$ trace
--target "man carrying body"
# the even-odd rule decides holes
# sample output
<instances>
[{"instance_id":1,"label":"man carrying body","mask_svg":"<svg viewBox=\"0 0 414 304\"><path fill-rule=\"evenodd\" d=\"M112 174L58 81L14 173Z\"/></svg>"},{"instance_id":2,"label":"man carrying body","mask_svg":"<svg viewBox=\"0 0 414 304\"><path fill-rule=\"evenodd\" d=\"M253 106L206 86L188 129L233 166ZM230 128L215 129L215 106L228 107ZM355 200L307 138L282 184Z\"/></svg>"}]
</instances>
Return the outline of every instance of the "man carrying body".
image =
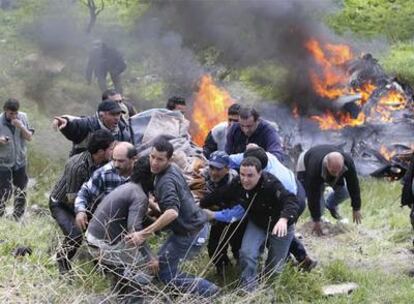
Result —
<instances>
[{"instance_id":1,"label":"man carrying body","mask_svg":"<svg viewBox=\"0 0 414 304\"><path fill-rule=\"evenodd\" d=\"M263 171L270 173L276 177L288 191L296 195L300 207L298 213L298 217L302 214L306 206L306 194L302 185L295 177L294 173L282 164L273 154L264 151L264 149L254 144L248 144L244 154L238 154L230 155L230 167L238 170L244 158L249 157L256 157L261 163ZM312 270L317 265L317 261L310 258L302 242L295 236L292 241L289 251L295 258L297 260L299 268L308 271Z\"/></svg>"},{"instance_id":2,"label":"man carrying body","mask_svg":"<svg viewBox=\"0 0 414 304\"><path fill-rule=\"evenodd\" d=\"M14 194L14 209L13 216L17 221L24 213L26 205L26 195L25 191L28 181L28 177L26 172L27 158L27 153L26 142L31 141L34 130L29 125L26 113L19 111L20 104L18 100L11 98L5 102L3 108L4 112L0 116L0 216L4 215L6 202L11 196L13 192L13 186L15 187Z\"/></svg>"},{"instance_id":3,"label":"man carrying body","mask_svg":"<svg viewBox=\"0 0 414 304\"><path fill-rule=\"evenodd\" d=\"M274 126L273 126L267 121L261 119L259 113L252 107L242 107L239 112L239 123L236 123L228 130L225 150L229 155L244 152L248 143L254 143L276 156L281 161L285 160L285 155L283 151L280 139Z\"/></svg>"},{"instance_id":4,"label":"man carrying body","mask_svg":"<svg viewBox=\"0 0 414 304\"><path fill-rule=\"evenodd\" d=\"M322 212L325 206L334 218L339 220L341 217L337 209L339 204L351 195L351 203L353 210L353 221L358 224L361 223L362 217L360 210L361 206L360 190L358 178L354 162L350 156L333 145L321 145L316 146L301 154L298 160L297 169L297 176L303 185L307 195L309 209L314 223L313 230L317 235L322 235L321 222ZM326 184L330 186L335 190L326 198L326 203L323 195Z\"/></svg>"},{"instance_id":5,"label":"man carrying body","mask_svg":"<svg viewBox=\"0 0 414 304\"><path fill-rule=\"evenodd\" d=\"M179 267L182 262L198 254L206 240L209 227L206 214L197 206L185 179L178 167L171 163L171 158L174 150L172 144L165 140L158 140L154 145L150 153L150 160L151 172L155 175L154 188L154 196L158 203L162 213L160 217L152 224L143 230L138 232L132 233L127 236L130 242L136 245L140 245L155 232L167 227L171 230L171 234L161 247L158 253L159 261L159 277L162 282L166 284L170 284L183 292L189 292L198 294L202 296L213 296L219 292L219 288L215 285L207 280L202 278L198 278L179 270Z\"/></svg>"},{"instance_id":6,"label":"man carrying body","mask_svg":"<svg viewBox=\"0 0 414 304\"><path fill-rule=\"evenodd\" d=\"M83 183L87 181L95 170L110 160L113 148L114 137L106 130L98 130L93 133L88 144L88 150L73 156L66 162L64 172L52 191L49 200L49 207L53 217L57 222L64 234L64 238L60 248L57 253L57 261L60 273L63 274L67 272L71 269L70 261L75 254L83 239L82 232L75 224L74 202L76 195Z\"/></svg>"},{"instance_id":7,"label":"man carrying body","mask_svg":"<svg viewBox=\"0 0 414 304\"><path fill-rule=\"evenodd\" d=\"M127 233L131 233L142 230L148 207L148 195L150 183L146 182L151 179L150 167L148 157L139 158L135 166L129 182L120 186L106 196L98 206L89 224L86 236L90 251L93 257L98 259L98 263L105 270L113 275L114 279L113 283L114 291L119 293L118 295L130 300L139 301L143 297L142 289L152 280L152 274L156 274L158 270L158 262L151 252L149 248L145 243L140 246L131 246L126 243L124 237Z\"/></svg>"},{"instance_id":8,"label":"man carrying body","mask_svg":"<svg viewBox=\"0 0 414 304\"><path fill-rule=\"evenodd\" d=\"M108 89L103 92L102 97L102 101L109 100L116 102L119 104L123 111L122 117L128 125L129 119L131 117L138 113L137 112L133 105L129 102L125 101L122 95L122 94L119 93L112 89Z\"/></svg>"},{"instance_id":9,"label":"man carrying body","mask_svg":"<svg viewBox=\"0 0 414 304\"><path fill-rule=\"evenodd\" d=\"M78 117L58 116L54 118L53 125L54 129L59 129L62 134L69 140L73 142L73 147L71 152L71 156L84 151L88 140L91 133L97 130L102 129L108 130L113 136L116 141L130 141L131 139L130 130L128 126L121 118L123 111L119 104L109 100L105 100L99 104L96 115L85 117Z\"/></svg>"},{"instance_id":10,"label":"man carrying body","mask_svg":"<svg viewBox=\"0 0 414 304\"><path fill-rule=\"evenodd\" d=\"M173 96L168 99L166 106L167 109L173 111L180 111L184 116L186 112L186 101L183 97L177 96Z\"/></svg>"},{"instance_id":11,"label":"man carrying body","mask_svg":"<svg viewBox=\"0 0 414 304\"><path fill-rule=\"evenodd\" d=\"M76 197L75 202L76 224L82 230L86 230L88 223L88 218L93 214L103 197L122 184L126 182L129 177L132 173L134 165L137 159L137 152L135 148L132 144L125 142L119 142L114 148L112 157L112 161L94 172L91 178L83 184Z\"/></svg>"},{"instance_id":12,"label":"man carrying body","mask_svg":"<svg viewBox=\"0 0 414 304\"><path fill-rule=\"evenodd\" d=\"M253 291L257 285L257 268L260 256L266 242L268 246L268 255L265 267L265 273L269 274L278 273L282 271L294 234L294 226L300 206L295 195L285 189L279 180L271 174L262 170L260 161L254 157L247 157L242 162L240 168L240 177L233 180L230 185L217 192L208 199L212 201L230 200L241 201L238 207L241 212L233 220L237 220L247 217L248 223L244 234L240 253L241 279L241 286L247 291ZM206 211L210 218L219 220L226 215L226 211L218 212Z\"/></svg>"},{"instance_id":13,"label":"man carrying body","mask_svg":"<svg viewBox=\"0 0 414 304\"><path fill-rule=\"evenodd\" d=\"M245 225L238 222L229 224L228 223L216 222L211 226L208 244L208 254L214 265L216 266L217 272L220 276L224 275L224 270L231 263L227 253L228 245L230 244L234 258L238 261L239 259L239 253ZM238 175L236 171L229 169L229 165L230 161L228 155L222 151L216 151L211 154L208 164L209 166L205 180L206 182L206 196L231 183L234 178ZM210 208L216 211L218 209L222 209L222 206L206 206L202 198L200 202L200 207L205 208Z\"/></svg>"}]
</instances>

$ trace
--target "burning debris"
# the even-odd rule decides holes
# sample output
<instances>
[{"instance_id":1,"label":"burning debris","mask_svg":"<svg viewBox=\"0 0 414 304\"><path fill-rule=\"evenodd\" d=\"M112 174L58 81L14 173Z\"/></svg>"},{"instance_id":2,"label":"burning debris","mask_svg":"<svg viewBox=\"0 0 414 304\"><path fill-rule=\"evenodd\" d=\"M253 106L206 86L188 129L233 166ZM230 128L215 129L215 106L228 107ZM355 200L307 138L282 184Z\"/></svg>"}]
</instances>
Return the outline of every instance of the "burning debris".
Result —
<instances>
[{"instance_id":1,"label":"burning debris","mask_svg":"<svg viewBox=\"0 0 414 304\"><path fill-rule=\"evenodd\" d=\"M369 53L358 58L354 56L350 47L346 45L336 44L327 44L321 45L316 39L310 39L305 46L312 56L313 64L309 72L309 77L314 91L326 109L321 113L309 117L318 123L321 130L337 130L347 127L361 126L367 123L382 123L391 122L398 117L398 111L402 111L412 104L412 89L406 89L395 79L388 77L374 58Z\"/></svg>"},{"instance_id":2,"label":"burning debris","mask_svg":"<svg viewBox=\"0 0 414 304\"><path fill-rule=\"evenodd\" d=\"M412 151L412 133L414 129L412 108L413 104L412 89L386 74L374 57L368 53L356 58L349 46L342 44L322 44L313 38L304 45L311 56L312 63L308 74L313 93L314 104L303 107L303 103L294 105L288 113L284 105L263 105L262 113L265 118L277 122L284 137L285 146L294 161L299 149L306 149L317 144L327 143L340 145L354 157L360 174L378 177L386 177L392 180L400 179L406 171ZM225 111L233 101L225 90L216 86L210 76L202 76L199 89L194 98L191 133L195 143L202 145L209 130L218 123L226 119Z\"/></svg>"}]
</instances>

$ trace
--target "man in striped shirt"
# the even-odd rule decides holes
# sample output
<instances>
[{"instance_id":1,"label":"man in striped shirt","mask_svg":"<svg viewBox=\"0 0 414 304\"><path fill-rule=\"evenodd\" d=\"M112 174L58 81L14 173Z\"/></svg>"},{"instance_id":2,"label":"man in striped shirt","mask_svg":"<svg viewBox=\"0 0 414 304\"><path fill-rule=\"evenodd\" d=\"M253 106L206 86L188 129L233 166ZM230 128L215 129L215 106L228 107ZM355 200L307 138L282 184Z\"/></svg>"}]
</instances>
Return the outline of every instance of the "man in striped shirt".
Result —
<instances>
[{"instance_id":1,"label":"man in striped shirt","mask_svg":"<svg viewBox=\"0 0 414 304\"><path fill-rule=\"evenodd\" d=\"M97 206L104 196L105 196L117 187L126 182L132 173L134 165L138 158L136 149L131 143L125 142L119 142L114 148L112 157L112 161L94 172L91 178L83 184L76 197L75 202L76 223L79 229L86 230L88 224L88 220L96 209Z\"/></svg>"},{"instance_id":2,"label":"man in striped shirt","mask_svg":"<svg viewBox=\"0 0 414 304\"><path fill-rule=\"evenodd\" d=\"M62 176L56 184L51 193L49 200L49 205L52 215L57 222L64 234L64 238L60 248L57 253L57 260L60 273L65 273L71 269L70 260L75 254L82 241L82 232L75 224L75 220L74 201L77 193L85 181L87 181L94 171L103 164L110 160L112 152L114 139L111 133L105 130L98 130L93 133L88 144L88 150L79 154L73 156L66 162L64 172Z\"/></svg>"}]
</instances>

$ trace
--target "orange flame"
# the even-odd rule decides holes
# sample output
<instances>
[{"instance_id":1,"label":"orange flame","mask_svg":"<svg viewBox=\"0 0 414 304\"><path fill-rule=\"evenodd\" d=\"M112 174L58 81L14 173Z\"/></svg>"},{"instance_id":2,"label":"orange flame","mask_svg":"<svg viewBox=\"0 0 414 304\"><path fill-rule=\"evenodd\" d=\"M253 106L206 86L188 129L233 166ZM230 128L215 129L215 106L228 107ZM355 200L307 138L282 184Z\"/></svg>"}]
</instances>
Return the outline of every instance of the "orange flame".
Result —
<instances>
[{"instance_id":1,"label":"orange flame","mask_svg":"<svg viewBox=\"0 0 414 304\"><path fill-rule=\"evenodd\" d=\"M325 99L334 100L343 95L360 94L361 98L356 103L360 106L364 105L377 87L370 82L365 83L358 88L352 90L348 85L349 76L346 71L345 65L353 59L352 49L349 46L341 44L325 44L321 45L316 39L310 39L305 45L306 49L310 52L318 67L318 68L309 72L309 76L314 90L318 95ZM382 96L378 102L371 110L368 117L363 113L360 113L357 118L352 118L349 113L334 113L328 110L324 114L311 116L311 120L317 121L321 130L337 130L346 127L352 127L364 124L367 119L372 120L379 120L385 122L392 121L391 111L404 109L407 105L407 100L403 94L391 89L386 95ZM294 118L297 114L293 113Z\"/></svg>"},{"instance_id":2,"label":"orange flame","mask_svg":"<svg viewBox=\"0 0 414 304\"><path fill-rule=\"evenodd\" d=\"M380 154L387 160L389 161L397 152L394 150L389 150L386 146L382 145L379 150Z\"/></svg>"},{"instance_id":3,"label":"orange flame","mask_svg":"<svg viewBox=\"0 0 414 304\"><path fill-rule=\"evenodd\" d=\"M310 71L310 78L315 91L322 97L330 99L335 99L347 93L346 83L348 77L345 70L345 69L339 67L353 58L352 52L349 46L345 45L341 45L327 44L322 48L318 41L314 39L310 39L305 46L311 54L320 68L319 72Z\"/></svg>"},{"instance_id":4,"label":"orange flame","mask_svg":"<svg viewBox=\"0 0 414 304\"><path fill-rule=\"evenodd\" d=\"M357 118L353 119L349 113L341 113L334 115L329 109L325 114L319 115L314 115L309 118L319 123L319 128L322 130L336 130L341 129L345 127L355 127L363 124L365 120L365 113L360 112Z\"/></svg>"},{"instance_id":5,"label":"orange flame","mask_svg":"<svg viewBox=\"0 0 414 304\"><path fill-rule=\"evenodd\" d=\"M211 76L209 75L203 75L199 83L199 89L195 97L193 106L192 121L190 131L193 140L197 145L202 146L209 131L217 124L227 120L227 109L233 102L233 101L228 92L223 89L216 86Z\"/></svg>"}]
</instances>

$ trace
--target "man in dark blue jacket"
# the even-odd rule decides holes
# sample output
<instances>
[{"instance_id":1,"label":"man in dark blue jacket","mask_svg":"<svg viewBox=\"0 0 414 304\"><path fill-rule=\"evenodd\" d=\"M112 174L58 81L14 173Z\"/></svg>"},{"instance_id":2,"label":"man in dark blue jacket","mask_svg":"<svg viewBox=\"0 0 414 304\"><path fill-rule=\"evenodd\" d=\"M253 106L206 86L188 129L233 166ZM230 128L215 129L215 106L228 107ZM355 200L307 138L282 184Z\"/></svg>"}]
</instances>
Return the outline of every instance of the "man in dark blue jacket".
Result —
<instances>
[{"instance_id":1,"label":"man in dark blue jacket","mask_svg":"<svg viewBox=\"0 0 414 304\"><path fill-rule=\"evenodd\" d=\"M126 124L121 118L123 111L119 104L110 100L105 100L99 104L96 115L84 117L77 117L59 116L54 118L53 125L58 128L63 135L69 140L73 142L73 147L70 156L77 154L86 150L86 146L90 136L95 130L104 129L110 131L115 140L131 142L131 135L129 127Z\"/></svg>"},{"instance_id":2,"label":"man in dark blue jacket","mask_svg":"<svg viewBox=\"0 0 414 304\"><path fill-rule=\"evenodd\" d=\"M234 124L228 131L225 149L225 152L229 154L243 153L246 149L247 144L252 143L256 144L277 157L281 161L285 160L285 155L283 151L280 139L275 127L271 125L268 121L261 119L259 113L252 106L250 106L240 108L239 117L239 123Z\"/></svg>"}]
</instances>

